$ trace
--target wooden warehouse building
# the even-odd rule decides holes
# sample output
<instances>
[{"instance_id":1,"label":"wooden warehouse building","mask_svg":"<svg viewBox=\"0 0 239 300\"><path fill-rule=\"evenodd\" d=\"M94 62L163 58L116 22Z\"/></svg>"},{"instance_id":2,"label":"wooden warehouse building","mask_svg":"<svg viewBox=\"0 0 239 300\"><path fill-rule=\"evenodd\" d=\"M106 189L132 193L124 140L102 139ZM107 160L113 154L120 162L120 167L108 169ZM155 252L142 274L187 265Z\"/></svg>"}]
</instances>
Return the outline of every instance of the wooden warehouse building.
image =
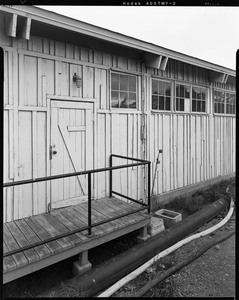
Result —
<instances>
[{"instance_id":1,"label":"wooden warehouse building","mask_svg":"<svg viewBox=\"0 0 239 300\"><path fill-rule=\"evenodd\" d=\"M150 161L151 182L148 188L148 164L113 170L113 189L119 193L114 206L109 203L110 190L109 171L93 173L90 191L94 203L103 199L101 208L105 214L113 218L118 208L129 209L130 204L124 202L127 207L123 208L123 195L146 203L149 188L153 199L158 204L185 191L195 189L235 175L235 147L236 75L234 70L86 23L32 6L0 6L0 44L4 53L4 183L13 183L19 181L75 172L110 167L110 154ZM133 230L141 229L142 237L149 220L147 213L139 212L111 221L111 227L106 223L92 229L97 238L87 237L81 232L48 243L48 236L54 237L68 230L75 230L87 214L87 201L89 194L87 174L14 186L4 186L3 194L4 253L20 250L4 258L4 276L6 282L80 252L85 253L81 257L83 265L87 265L87 249ZM21 248L45 239L46 243L20 252ZM113 157L113 165L133 163L126 159ZM95 219L101 213L95 208ZM72 216L78 210L79 216ZM125 226L121 228L120 219ZM76 205L82 205L83 211Z\"/></svg>"}]
</instances>

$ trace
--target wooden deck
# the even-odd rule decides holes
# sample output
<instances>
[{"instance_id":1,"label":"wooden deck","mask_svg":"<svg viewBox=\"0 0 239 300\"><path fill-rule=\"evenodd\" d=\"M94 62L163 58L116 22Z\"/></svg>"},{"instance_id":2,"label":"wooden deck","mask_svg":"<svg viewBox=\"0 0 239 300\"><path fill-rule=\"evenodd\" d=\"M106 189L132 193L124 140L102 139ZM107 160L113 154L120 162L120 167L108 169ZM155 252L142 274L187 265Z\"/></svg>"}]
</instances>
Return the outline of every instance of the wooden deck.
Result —
<instances>
[{"instance_id":1,"label":"wooden deck","mask_svg":"<svg viewBox=\"0 0 239 300\"><path fill-rule=\"evenodd\" d=\"M88 236L87 230L53 241L47 243L4 258L3 261L3 283L8 282L70 257L88 250L123 235L141 228L146 228L150 221L150 217L145 211L126 216L121 218L96 227L92 228L92 235ZM3 233L4 233L3 250L4 254L16 249L20 249L31 244L77 229L87 225L88 219L88 212L87 203L83 203L76 205L57 209L47 213L10 222L4 224ZM113 217L129 212L135 209L135 203L133 206L113 197L100 199L96 201L92 201L92 224Z\"/></svg>"}]
</instances>

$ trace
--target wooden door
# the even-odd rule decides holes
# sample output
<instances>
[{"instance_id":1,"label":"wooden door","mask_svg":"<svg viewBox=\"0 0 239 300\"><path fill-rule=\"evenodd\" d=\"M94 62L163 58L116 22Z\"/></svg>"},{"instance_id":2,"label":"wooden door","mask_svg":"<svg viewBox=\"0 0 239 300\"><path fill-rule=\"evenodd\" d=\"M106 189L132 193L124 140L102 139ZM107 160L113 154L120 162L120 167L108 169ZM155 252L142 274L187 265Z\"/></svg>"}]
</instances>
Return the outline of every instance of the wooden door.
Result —
<instances>
[{"instance_id":1,"label":"wooden door","mask_svg":"<svg viewBox=\"0 0 239 300\"><path fill-rule=\"evenodd\" d=\"M55 175L93 169L93 104L89 103L68 101L56 101L51 100L51 112L50 135L50 169L51 175ZM81 175L79 176L69 177L55 180L51 180L51 208L55 208L77 204L87 199L87 175Z\"/></svg>"}]
</instances>

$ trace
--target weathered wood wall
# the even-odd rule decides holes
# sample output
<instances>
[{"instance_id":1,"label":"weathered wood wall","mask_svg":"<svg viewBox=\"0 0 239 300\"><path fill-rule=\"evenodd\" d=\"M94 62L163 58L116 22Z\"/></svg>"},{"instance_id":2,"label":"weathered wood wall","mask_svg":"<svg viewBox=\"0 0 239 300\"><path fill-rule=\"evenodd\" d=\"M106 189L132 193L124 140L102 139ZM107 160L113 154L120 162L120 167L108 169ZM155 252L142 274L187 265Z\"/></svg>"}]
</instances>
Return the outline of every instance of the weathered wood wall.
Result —
<instances>
[{"instance_id":1,"label":"weathered wood wall","mask_svg":"<svg viewBox=\"0 0 239 300\"><path fill-rule=\"evenodd\" d=\"M214 178L223 175L229 174L235 172L235 117L194 115L164 114L153 113L151 118L150 137L152 141L150 151L150 159L152 162L152 176L156 176L153 191L155 195L170 191L178 188ZM159 149L163 149L163 153L159 155L160 164L155 166Z\"/></svg>"},{"instance_id":2,"label":"weathered wood wall","mask_svg":"<svg viewBox=\"0 0 239 300\"><path fill-rule=\"evenodd\" d=\"M142 114L141 101L141 66L137 60L86 49L76 46L34 37L29 40L3 38L4 34L1 30L0 37L5 50L4 143L4 182L35 178L49 175L49 162L47 142L49 115L47 100L52 95L62 97L72 97L76 100L85 99L95 101L94 150L95 152L93 166L97 168L109 166L109 154L114 153L143 159L141 133ZM149 112L149 104L146 109L147 117L147 137L148 141L147 158L152 161L152 179L154 174L158 148L163 148L163 154L159 157L160 163L157 167L154 194L158 194L235 171L235 117L230 117L207 115L193 115ZM50 202L49 189L45 182L36 184L4 189L4 222L45 212ZM110 110L110 69L132 73L138 75L139 107L138 111L129 110L125 111ZM148 81L152 75L195 82L209 85L206 71L201 68L193 67L170 59L167 68L163 71L147 68ZM114 172L113 188L117 191L137 199L142 199L144 195L143 171L142 167ZM109 186L109 174L105 172L94 176L94 198L104 197L108 192ZM83 83L81 88L77 89L72 79L75 72L82 76ZM146 102L150 104L150 93L147 92ZM114 159L115 164L125 162Z\"/></svg>"}]
</instances>

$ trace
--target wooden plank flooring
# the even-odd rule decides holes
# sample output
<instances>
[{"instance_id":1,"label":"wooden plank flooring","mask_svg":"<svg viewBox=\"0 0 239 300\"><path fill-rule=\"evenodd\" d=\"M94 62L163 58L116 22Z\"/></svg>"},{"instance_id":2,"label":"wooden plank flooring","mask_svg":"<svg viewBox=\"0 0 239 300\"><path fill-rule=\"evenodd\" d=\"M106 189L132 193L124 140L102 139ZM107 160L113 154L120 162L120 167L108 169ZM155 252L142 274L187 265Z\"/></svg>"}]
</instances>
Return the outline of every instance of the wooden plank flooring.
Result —
<instances>
[{"instance_id":1,"label":"wooden plank flooring","mask_svg":"<svg viewBox=\"0 0 239 300\"><path fill-rule=\"evenodd\" d=\"M4 283L15 279L66 258L92 248L122 235L146 226L150 221L150 217L145 211L126 216L92 228L92 235L88 237L88 230L73 234L18 253L4 258L3 263ZM4 232L3 251L5 255L10 251L30 245L40 241L44 241L49 238L81 228L88 224L88 203L82 203L77 205L56 209L48 213L38 215L10 222L4 224L3 232ZM116 198L103 198L96 201L92 201L92 224L135 210L136 206L128 204Z\"/></svg>"}]
</instances>

